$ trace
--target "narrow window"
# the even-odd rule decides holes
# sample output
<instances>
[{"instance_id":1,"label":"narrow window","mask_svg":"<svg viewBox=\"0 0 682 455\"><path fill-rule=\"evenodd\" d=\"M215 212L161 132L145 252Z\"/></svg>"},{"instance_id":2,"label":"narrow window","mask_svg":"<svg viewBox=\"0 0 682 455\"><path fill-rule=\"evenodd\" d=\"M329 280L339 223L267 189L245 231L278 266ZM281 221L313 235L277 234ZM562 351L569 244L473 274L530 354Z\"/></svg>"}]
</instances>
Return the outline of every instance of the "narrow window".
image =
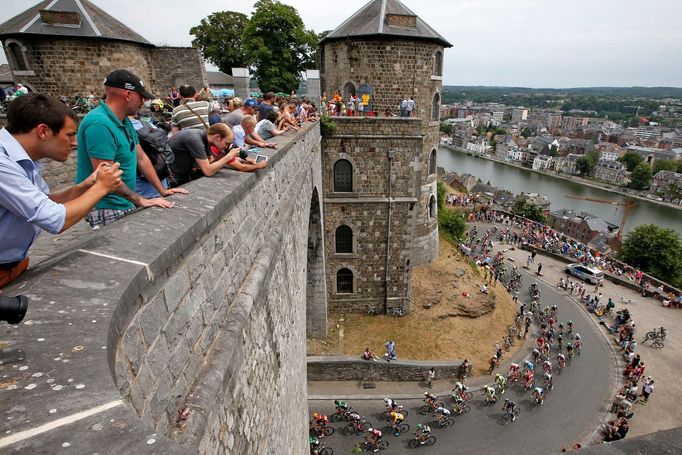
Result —
<instances>
[{"instance_id":1,"label":"narrow window","mask_svg":"<svg viewBox=\"0 0 682 455\"><path fill-rule=\"evenodd\" d=\"M19 71L25 71L29 69L25 60L23 51L17 43L13 42L8 44L8 47L13 61L15 65L15 69Z\"/></svg>"},{"instance_id":2,"label":"narrow window","mask_svg":"<svg viewBox=\"0 0 682 455\"><path fill-rule=\"evenodd\" d=\"M440 108L440 95L439 93L435 93L433 97L432 107L431 118L432 121L437 121L439 120Z\"/></svg>"},{"instance_id":3,"label":"narrow window","mask_svg":"<svg viewBox=\"0 0 682 455\"><path fill-rule=\"evenodd\" d=\"M337 228L335 233L336 249L336 253L353 253L353 234L352 230L348 225L342 225Z\"/></svg>"},{"instance_id":4,"label":"narrow window","mask_svg":"<svg viewBox=\"0 0 682 455\"><path fill-rule=\"evenodd\" d=\"M353 293L353 275L352 271L346 268L341 268L337 273L337 293Z\"/></svg>"},{"instance_id":5,"label":"narrow window","mask_svg":"<svg viewBox=\"0 0 682 455\"><path fill-rule=\"evenodd\" d=\"M436 197L432 195L430 199L429 206L429 217L432 219L436 217L437 206Z\"/></svg>"},{"instance_id":6,"label":"narrow window","mask_svg":"<svg viewBox=\"0 0 682 455\"><path fill-rule=\"evenodd\" d=\"M442 76L443 66L443 56L442 52L438 51L437 51L434 56L434 62L433 75L438 76Z\"/></svg>"},{"instance_id":7,"label":"narrow window","mask_svg":"<svg viewBox=\"0 0 682 455\"><path fill-rule=\"evenodd\" d=\"M342 159L337 161L334 165L334 192L353 192L352 171L352 167L351 163L347 160Z\"/></svg>"},{"instance_id":8,"label":"narrow window","mask_svg":"<svg viewBox=\"0 0 682 455\"><path fill-rule=\"evenodd\" d=\"M437 153L435 149L431 151L429 162L429 175L435 174L437 169Z\"/></svg>"}]
</instances>

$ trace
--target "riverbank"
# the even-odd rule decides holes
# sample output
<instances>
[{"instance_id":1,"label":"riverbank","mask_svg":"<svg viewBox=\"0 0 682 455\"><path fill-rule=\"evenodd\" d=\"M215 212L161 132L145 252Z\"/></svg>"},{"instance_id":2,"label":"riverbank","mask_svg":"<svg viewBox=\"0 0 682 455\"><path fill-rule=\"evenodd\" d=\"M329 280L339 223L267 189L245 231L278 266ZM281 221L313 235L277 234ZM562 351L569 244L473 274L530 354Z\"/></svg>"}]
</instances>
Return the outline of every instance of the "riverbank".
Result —
<instances>
[{"instance_id":1,"label":"riverbank","mask_svg":"<svg viewBox=\"0 0 682 455\"><path fill-rule=\"evenodd\" d=\"M579 184L588 187L629 198L636 199L663 207L676 209L677 210L682 210L682 206L647 198L643 196L626 192L621 188L610 186L601 185L594 181L575 176L569 176L551 173L540 170L536 170L524 167L522 165L513 163L488 155L470 155L464 150L455 146L441 144L440 147L459 153L494 162L511 167L565 181Z\"/></svg>"}]
</instances>

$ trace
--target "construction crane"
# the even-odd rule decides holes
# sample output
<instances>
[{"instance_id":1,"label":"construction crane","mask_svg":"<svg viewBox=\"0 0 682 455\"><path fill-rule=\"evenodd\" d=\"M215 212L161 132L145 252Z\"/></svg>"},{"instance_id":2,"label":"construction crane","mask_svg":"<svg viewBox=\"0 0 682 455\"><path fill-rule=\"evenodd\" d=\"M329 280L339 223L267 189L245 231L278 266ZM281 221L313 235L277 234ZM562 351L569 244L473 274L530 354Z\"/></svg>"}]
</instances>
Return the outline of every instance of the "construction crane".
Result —
<instances>
[{"instance_id":1,"label":"construction crane","mask_svg":"<svg viewBox=\"0 0 682 455\"><path fill-rule=\"evenodd\" d=\"M616 236L616 239L619 243L621 240L624 227L628 218L630 209L634 207L636 203L631 201L627 202L623 202L612 200L607 200L589 197L576 196L572 195L565 195L566 198L587 201L596 203L614 205L623 207L623 214L619 228L619 230Z\"/></svg>"},{"instance_id":2,"label":"construction crane","mask_svg":"<svg viewBox=\"0 0 682 455\"><path fill-rule=\"evenodd\" d=\"M636 112L636 116L639 116L639 111L644 107L642 106L623 106L626 108L630 108L637 109Z\"/></svg>"}]
</instances>

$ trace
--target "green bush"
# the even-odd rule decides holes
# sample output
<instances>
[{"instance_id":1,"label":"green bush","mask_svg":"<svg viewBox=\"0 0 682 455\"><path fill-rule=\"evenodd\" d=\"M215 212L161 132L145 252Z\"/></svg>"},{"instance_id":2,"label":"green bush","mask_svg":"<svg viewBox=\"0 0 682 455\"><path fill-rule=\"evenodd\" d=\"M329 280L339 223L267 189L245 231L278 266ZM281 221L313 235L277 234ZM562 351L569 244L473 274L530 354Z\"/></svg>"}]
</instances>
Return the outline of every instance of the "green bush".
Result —
<instances>
[{"instance_id":1,"label":"green bush","mask_svg":"<svg viewBox=\"0 0 682 455\"><path fill-rule=\"evenodd\" d=\"M320 118L320 124L321 134L323 137L333 135L337 127L337 123L332 120L328 114L323 114Z\"/></svg>"},{"instance_id":2,"label":"green bush","mask_svg":"<svg viewBox=\"0 0 682 455\"><path fill-rule=\"evenodd\" d=\"M438 213L439 228L446 238L452 243L459 243L462 239L466 229L466 223L464 215L449 209L441 209Z\"/></svg>"},{"instance_id":3,"label":"green bush","mask_svg":"<svg viewBox=\"0 0 682 455\"><path fill-rule=\"evenodd\" d=\"M439 180L437 182L437 206L439 211L442 210L445 205L445 201L447 196L447 190L445 185L443 181Z\"/></svg>"}]
</instances>

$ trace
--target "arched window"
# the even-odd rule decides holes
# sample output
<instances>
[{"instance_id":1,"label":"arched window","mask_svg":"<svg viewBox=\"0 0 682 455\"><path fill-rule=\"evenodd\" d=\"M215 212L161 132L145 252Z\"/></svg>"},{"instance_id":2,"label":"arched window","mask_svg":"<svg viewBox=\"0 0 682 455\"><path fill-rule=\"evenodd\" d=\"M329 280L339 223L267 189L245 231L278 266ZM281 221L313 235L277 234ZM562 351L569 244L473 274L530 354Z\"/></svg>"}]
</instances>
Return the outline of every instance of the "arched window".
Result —
<instances>
[{"instance_id":1,"label":"arched window","mask_svg":"<svg viewBox=\"0 0 682 455\"><path fill-rule=\"evenodd\" d=\"M334 165L334 192L352 192L353 190L352 173L353 175L352 167L351 163L347 160L342 159L337 161Z\"/></svg>"},{"instance_id":2,"label":"arched window","mask_svg":"<svg viewBox=\"0 0 682 455\"><path fill-rule=\"evenodd\" d=\"M337 273L337 293L353 293L353 272L346 268L341 268Z\"/></svg>"},{"instance_id":3,"label":"arched window","mask_svg":"<svg viewBox=\"0 0 682 455\"><path fill-rule=\"evenodd\" d=\"M438 76L442 76L443 72L443 55L441 51L437 51L434 56L434 60L433 75Z\"/></svg>"},{"instance_id":4,"label":"arched window","mask_svg":"<svg viewBox=\"0 0 682 455\"><path fill-rule=\"evenodd\" d=\"M429 205L429 218L433 219L434 218L436 217L437 213L437 203L436 198L433 194L430 198Z\"/></svg>"},{"instance_id":5,"label":"arched window","mask_svg":"<svg viewBox=\"0 0 682 455\"><path fill-rule=\"evenodd\" d=\"M432 175L436 173L437 169L437 153L435 149L432 151L430 155L429 162L429 175Z\"/></svg>"},{"instance_id":6,"label":"arched window","mask_svg":"<svg viewBox=\"0 0 682 455\"><path fill-rule=\"evenodd\" d=\"M15 70L20 71L27 71L28 69L27 63L25 59L24 51L18 43L14 42L11 42L7 44L11 58L15 66Z\"/></svg>"},{"instance_id":7,"label":"arched window","mask_svg":"<svg viewBox=\"0 0 682 455\"><path fill-rule=\"evenodd\" d=\"M336 253L353 253L353 234L352 230L348 225L342 225L337 228L335 233Z\"/></svg>"},{"instance_id":8,"label":"arched window","mask_svg":"<svg viewBox=\"0 0 682 455\"><path fill-rule=\"evenodd\" d=\"M437 121L439 120L440 108L440 94L436 92L433 97L432 106L431 117L431 121Z\"/></svg>"}]
</instances>

